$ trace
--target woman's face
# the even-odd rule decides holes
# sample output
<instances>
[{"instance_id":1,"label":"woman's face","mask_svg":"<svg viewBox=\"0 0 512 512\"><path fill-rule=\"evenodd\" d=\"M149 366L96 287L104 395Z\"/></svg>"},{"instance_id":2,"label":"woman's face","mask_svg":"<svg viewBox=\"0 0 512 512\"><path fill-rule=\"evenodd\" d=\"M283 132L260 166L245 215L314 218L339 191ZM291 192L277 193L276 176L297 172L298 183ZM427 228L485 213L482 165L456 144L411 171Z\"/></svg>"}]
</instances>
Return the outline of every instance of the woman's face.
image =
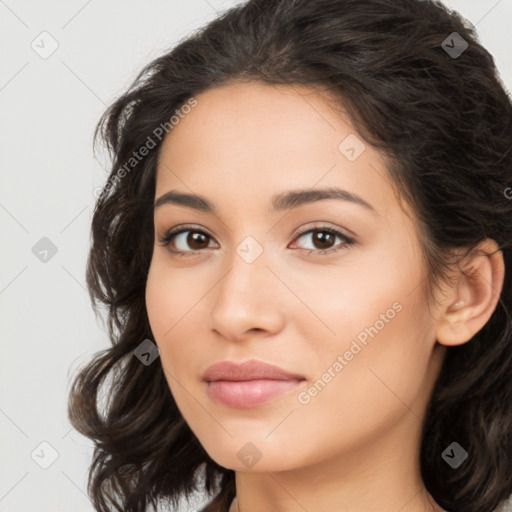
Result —
<instances>
[{"instance_id":1,"label":"woman's face","mask_svg":"<svg viewBox=\"0 0 512 512\"><path fill-rule=\"evenodd\" d=\"M395 447L416 436L442 357L442 347L435 342L435 328L422 294L425 276L413 218L403 212L390 186L380 153L357 137L347 117L332 110L318 92L297 86L272 86L256 82L218 87L196 96L197 104L168 134L162 147L157 173L156 200L169 192L202 196L215 211L196 208L182 200L164 201L154 211L155 244L146 287L147 311L167 381L183 417L210 456L222 466L237 470L273 471L304 467L333 457L350 456L384 439L395 439ZM289 374L263 378L249 369L237 375L210 374L213 383L202 380L209 367L220 362L242 363L251 360L277 366ZM187 231L177 235L165 246L159 242L170 229L186 225ZM326 189L343 191L327 198Z\"/></svg>"}]
</instances>

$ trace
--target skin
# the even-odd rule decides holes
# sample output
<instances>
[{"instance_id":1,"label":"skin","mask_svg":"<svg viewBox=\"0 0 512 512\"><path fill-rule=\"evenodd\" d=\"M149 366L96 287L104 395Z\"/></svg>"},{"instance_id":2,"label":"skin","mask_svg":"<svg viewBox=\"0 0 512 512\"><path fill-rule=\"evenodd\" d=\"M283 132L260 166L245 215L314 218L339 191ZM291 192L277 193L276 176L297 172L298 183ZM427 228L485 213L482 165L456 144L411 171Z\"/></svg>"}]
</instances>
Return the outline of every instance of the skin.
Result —
<instances>
[{"instance_id":1,"label":"skin","mask_svg":"<svg viewBox=\"0 0 512 512\"><path fill-rule=\"evenodd\" d=\"M196 97L198 104L165 138L158 163L155 199L172 189L204 196L216 206L216 214L202 212L180 205L166 204L154 209L155 245L147 281L146 296L147 312L168 383L182 415L207 452L220 465L235 470L240 512L274 511L405 512L442 511L425 489L418 466L421 422L447 346L466 342L486 323L497 303L504 271L501 253L475 256L465 262L469 277L456 274L428 309L423 293L425 276L414 216L402 210L390 186L381 154L370 145L352 162L337 148L348 134L357 134L348 117L332 108L320 92L300 86L274 86L253 82L244 84L234 83L205 91ZM244 361L250 358L273 364L306 378L299 387L263 405L247 409L229 408L210 399L201 376L210 365L223 360ZM317 189L336 186L361 196L375 211L347 201L329 199L270 214L270 196L294 189ZM395 302L403 308L366 344L307 404L299 403L298 394L306 391L347 351L358 334L374 324ZM168 229L184 224L192 224L209 235L198 244L182 233L166 247L158 242ZM297 235L321 224L355 237L355 243L347 246L336 236L322 246L311 234ZM237 248L247 236L253 237L264 252L250 264L238 255ZM250 441L262 455L250 468L237 454ZM488 239L482 247L495 251L495 243ZM321 249L330 247L343 249L323 255ZM188 252L181 258L170 249Z\"/></svg>"}]
</instances>

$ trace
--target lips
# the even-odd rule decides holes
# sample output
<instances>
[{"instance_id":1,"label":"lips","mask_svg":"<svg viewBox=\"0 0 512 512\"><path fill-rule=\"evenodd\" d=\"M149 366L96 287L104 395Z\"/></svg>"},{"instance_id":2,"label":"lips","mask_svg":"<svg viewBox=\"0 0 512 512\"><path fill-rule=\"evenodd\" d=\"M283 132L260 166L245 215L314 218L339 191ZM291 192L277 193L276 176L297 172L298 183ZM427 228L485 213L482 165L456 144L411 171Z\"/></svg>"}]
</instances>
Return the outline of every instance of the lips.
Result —
<instances>
[{"instance_id":1,"label":"lips","mask_svg":"<svg viewBox=\"0 0 512 512\"><path fill-rule=\"evenodd\" d=\"M304 376L290 373L279 367L253 360L237 363L227 361L217 363L209 367L203 376L203 380L210 382L222 380L237 381L243 381L261 379L284 380L303 380Z\"/></svg>"},{"instance_id":2,"label":"lips","mask_svg":"<svg viewBox=\"0 0 512 512\"><path fill-rule=\"evenodd\" d=\"M217 363L208 368L202 378L207 384L207 390L211 399L228 407L241 408L246 408L258 406L282 395L295 388L305 379L300 375L288 372L279 367L258 361L253 360L240 363L236 363L228 361Z\"/></svg>"}]
</instances>

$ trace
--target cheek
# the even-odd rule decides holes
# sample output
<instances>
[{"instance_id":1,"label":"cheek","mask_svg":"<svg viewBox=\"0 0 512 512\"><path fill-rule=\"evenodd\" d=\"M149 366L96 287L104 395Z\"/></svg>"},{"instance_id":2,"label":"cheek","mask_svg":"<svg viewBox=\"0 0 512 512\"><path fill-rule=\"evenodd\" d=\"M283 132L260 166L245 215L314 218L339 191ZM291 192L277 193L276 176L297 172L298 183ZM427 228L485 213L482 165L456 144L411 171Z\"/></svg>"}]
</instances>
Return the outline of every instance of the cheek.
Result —
<instances>
[{"instance_id":1,"label":"cheek","mask_svg":"<svg viewBox=\"0 0 512 512\"><path fill-rule=\"evenodd\" d=\"M169 266L164 257L155 257L150 267L146 284L145 299L149 323L154 337L154 341L159 348L161 361L171 390L176 398L180 393L180 386L175 382L185 382L196 378L193 372L197 365L197 361L200 360L202 343L197 328L200 324L197 320L200 303L207 290L204 286L204 276L199 276L191 270L178 268ZM199 287L202 278L203 287Z\"/></svg>"},{"instance_id":2,"label":"cheek","mask_svg":"<svg viewBox=\"0 0 512 512\"><path fill-rule=\"evenodd\" d=\"M160 353L165 369L174 372L173 364L180 358L179 349L185 345L170 343L180 327L180 320L186 313L185 305L189 302L186 299L187 287L182 286L177 278L179 274L172 278L168 269L157 261L151 264L148 275L145 294L146 306L150 326ZM178 295L175 290L180 290Z\"/></svg>"},{"instance_id":3,"label":"cheek","mask_svg":"<svg viewBox=\"0 0 512 512\"><path fill-rule=\"evenodd\" d=\"M331 335L314 337L312 328L308 337L315 342L315 376L320 379L318 396L310 401L317 401L318 412L328 410L342 420L345 412L349 411L362 419L367 415L368 408L384 412L391 409L407 409L401 402L412 403L426 378L434 339L431 332L427 308L422 293L423 272L413 244L411 249L396 250L391 244L376 252L378 256L371 255L372 261L361 261L359 269L345 275L335 285L331 282L322 299L319 293L313 298L324 321L331 330Z\"/></svg>"},{"instance_id":4,"label":"cheek","mask_svg":"<svg viewBox=\"0 0 512 512\"><path fill-rule=\"evenodd\" d=\"M358 313L361 324L355 328L347 329L337 342L316 351L319 355L314 373L315 377L308 388L298 397L298 408L293 425L298 431L314 432L319 439L314 457L320 459L328 455L333 448L344 450L369 442L380 432L384 432L405 418L414 423L422 414L421 406L429 365L430 346L423 337L421 322L421 298L417 295L400 295L392 293L382 301L384 306L366 312L366 316ZM377 323L380 313L385 313L397 296L402 307L387 324ZM346 312L357 314L357 304L353 304L354 309ZM355 327L358 322L351 319L350 324ZM339 328L347 322L339 321Z\"/></svg>"},{"instance_id":5,"label":"cheek","mask_svg":"<svg viewBox=\"0 0 512 512\"><path fill-rule=\"evenodd\" d=\"M146 284L145 298L148 317L152 332L155 337L157 342L172 325L170 322L170 313L173 311L171 301L171 295L166 293L166 283L162 274L159 270L157 266L152 263L150 267Z\"/></svg>"},{"instance_id":6,"label":"cheek","mask_svg":"<svg viewBox=\"0 0 512 512\"><path fill-rule=\"evenodd\" d=\"M412 411L421 418L422 410L414 410L419 405L418 398L423 392L427 381L433 340L429 339L425 322L421 314L421 301L402 296L394 305L400 304L401 309L387 323L376 315L369 317L363 328L353 331L353 336L347 341L339 352L343 357L344 363L339 379L326 395L324 405L335 400L339 406L335 413L341 421L345 411L350 411L355 418L359 417L361 422L376 423L388 424L397 418ZM395 310L382 308L379 312L384 313Z\"/></svg>"},{"instance_id":7,"label":"cheek","mask_svg":"<svg viewBox=\"0 0 512 512\"><path fill-rule=\"evenodd\" d=\"M146 285L146 293L145 297L148 316L154 336L161 341L171 336L175 327L191 308L197 297L196 283L190 273L181 269L172 268L162 255L156 254L153 258L149 270Z\"/></svg>"}]
</instances>

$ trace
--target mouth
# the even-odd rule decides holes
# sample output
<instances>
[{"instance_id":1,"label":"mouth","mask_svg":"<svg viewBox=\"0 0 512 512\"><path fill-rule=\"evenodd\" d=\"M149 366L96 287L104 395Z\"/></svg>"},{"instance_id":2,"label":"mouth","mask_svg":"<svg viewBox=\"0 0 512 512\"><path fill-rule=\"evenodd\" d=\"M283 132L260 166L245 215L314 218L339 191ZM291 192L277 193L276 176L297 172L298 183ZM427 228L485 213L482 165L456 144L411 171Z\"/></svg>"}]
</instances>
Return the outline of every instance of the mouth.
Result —
<instances>
[{"instance_id":1,"label":"mouth","mask_svg":"<svg viewBox=\"0 0 512 512\"><path fill-rule=\"evenodd\" d=\"M203 380L207 385L207 392L211 399L225 406L236 408L249 408L264 404L293 390L305 380L302 376L288 372L279 367L258 361L253 360L240 363L226 361L213 365L204 373Z\"/></svg>"},{"instance_id":2,"label":"mouth","mask_svg":"<svg viewBox=\"0 0 512 512\"><path fill-rule=\"evenodd\" d=\"M208 393L212 399L228 407L241 408L245 408L256 407L282 395L291 390L296 388L302 381L298 380L287 380L257 379L256 380L240 381L213 381L208 383Z\"/></svg>"}]
</instances>

